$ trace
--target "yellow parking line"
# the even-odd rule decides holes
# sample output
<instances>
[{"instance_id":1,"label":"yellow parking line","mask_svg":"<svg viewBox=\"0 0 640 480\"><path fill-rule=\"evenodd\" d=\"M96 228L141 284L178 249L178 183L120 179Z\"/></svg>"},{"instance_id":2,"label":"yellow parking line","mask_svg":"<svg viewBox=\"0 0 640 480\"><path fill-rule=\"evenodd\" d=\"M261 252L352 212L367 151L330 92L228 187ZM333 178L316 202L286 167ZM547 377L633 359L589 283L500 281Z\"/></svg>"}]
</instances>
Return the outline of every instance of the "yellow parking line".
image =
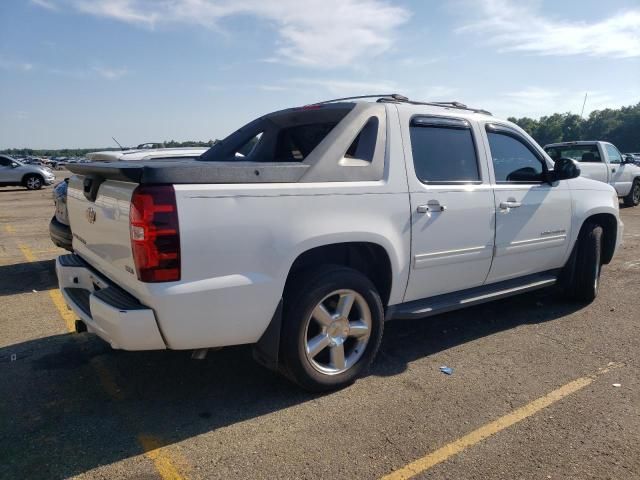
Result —
<instances>
[{"instance_id":1,"label":"yellow parking line","mask_svg":"<svg viewBox=\"0 0 640 480\"><path fill-rule=\"evenodd\" d=\"M59 289L54 289L49 291L49 294L51 299L65 323L68 332L75 332L75 326L76 316L73 312L68 309L65 301L63 296Z\"/></svg>"},{"instance_id":2,"label":"yellow parking line","mask_svg":"<svg viewBox=\"0 0 640 480\"><path fill-rule=\"evenodd\" d=\"M27 245L20 244L18 247L25 258L28 262L33 262L37 261L36 257L30 248L31 247L25 246Z\"/></svg>"},{"instance_id":3,"label":"yellow parking line","mask_svg":"<svg viewBox=\"0 0 640 480\"><path fill-rule=\"evenodd\" d=\"M137 437L139 442L143 448L147 457L152 460L161 477L165 480L183 480L183 477L165 454L162 447L162 443L155 437L141 434Z\"/></svg>"},{"instance_id":4,"label":"yellow parking line","mask_svg":"<svg viewBox=\"0 0 640 480\"><path fill-rule=\"evenodd\" d=\"M614 368L622 367L622 364L612 364L602 369L595 374L577 379L493 421L405 466L383 477L382 480L404 480L424 472L468 448L497 433L533 415L543 409L578 391L592 383L596 377Z\"/></svg>"}]
</instances>

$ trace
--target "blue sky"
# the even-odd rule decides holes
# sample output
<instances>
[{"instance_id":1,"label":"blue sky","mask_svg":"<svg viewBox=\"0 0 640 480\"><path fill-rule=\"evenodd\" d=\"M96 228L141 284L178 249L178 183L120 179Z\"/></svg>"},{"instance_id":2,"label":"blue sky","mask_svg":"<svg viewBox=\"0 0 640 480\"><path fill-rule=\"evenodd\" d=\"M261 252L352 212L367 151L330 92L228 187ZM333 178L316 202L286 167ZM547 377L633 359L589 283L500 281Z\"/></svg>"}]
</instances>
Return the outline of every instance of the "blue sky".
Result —
<instances>
[{"instance_id":1,"label":"blue sky","mask_svg":"<svg viewBox=\"0 0 640 480\"><path fill-rule=\"evenodd\" d=\"M580 112L585 92L589 92L586 111L640 102L640 4L639 0L576 1L450 0L168 0L0 0L0 147L98 147L112 145L111 135L127 146L149 141L221 138L261 113L338 96L372 93L398 92L419 100L456 100L494 112L497 116L539 116L560 111Z\"/></svg>"}]
</instances>

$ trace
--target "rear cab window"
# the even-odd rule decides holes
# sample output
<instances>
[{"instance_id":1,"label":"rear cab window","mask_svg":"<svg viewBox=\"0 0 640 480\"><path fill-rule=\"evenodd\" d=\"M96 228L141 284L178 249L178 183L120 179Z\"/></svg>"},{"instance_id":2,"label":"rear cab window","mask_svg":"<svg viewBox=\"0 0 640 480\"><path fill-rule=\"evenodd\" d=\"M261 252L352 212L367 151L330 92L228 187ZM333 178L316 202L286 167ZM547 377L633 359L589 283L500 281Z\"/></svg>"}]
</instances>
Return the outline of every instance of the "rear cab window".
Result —
<instances>
[{"instance_id":1,"label":"rear cab window","mask_svg":"<svg viewBox=\"0 0 640 480\"><path fill-rule=\"evenodd\" d=\"M456 184L481 183L481 179L476 146L470 123L466 120L453 118L430 116L416 116L411 119L409 130L414 167L416 175L421 182L427 184Z\"/></svg>"},{"instance_id":2,"label":"rear cab window","mask_svg":"<svg viewBox=\"0 0 640 480\"><path fill-rule=\"evenodd\" d=\"M596 144L590 144L586 145L553 146L545 148L546 153L551 157L554 162L561 158L568 158L579 162L592 163L601 163L602 159L598 148Z\"/></svg>"},{"instance_id":3,"label":"rear cab window","mask_svg":"<svg viewBox=\"0 0 640 480\"><path fill-rule=\"evenodd\" d=\"M236 161L266 163L302 163L353 108L353 104L317 106L289 109L264 116L246 125L219 142L201 156L199 161L232 162Z\"/></svg>"}]
</instances>

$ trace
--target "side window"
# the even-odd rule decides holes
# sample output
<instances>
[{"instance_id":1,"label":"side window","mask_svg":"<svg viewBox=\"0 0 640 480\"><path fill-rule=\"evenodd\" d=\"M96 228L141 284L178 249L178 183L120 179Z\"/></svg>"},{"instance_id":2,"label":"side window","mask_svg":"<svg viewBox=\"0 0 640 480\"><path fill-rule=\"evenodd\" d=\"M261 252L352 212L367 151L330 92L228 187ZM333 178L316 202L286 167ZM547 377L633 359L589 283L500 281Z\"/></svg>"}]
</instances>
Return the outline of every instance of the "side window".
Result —
<instances>
[{"instance_id":1,"label":"side window","mask_svg":"<svg viewBox=\"0 0 640 480\"><path fill-rule=\"evenodd\" d=\"M467 121L463 120L432 117L416 117L411 120L410 131L410 136L413 161L416 174L419 180L424 183L462 183L481 182L475 146L470 125Z\"/></svg>"},{"instance_id":2,"label":"side window","mask_svg":"<svg viewBox=\"0 0 640 480\"><path fill-rule=\"evenodd\" d=\"M606 148L610 163L621 163L622 159L622 158L617 148L612 145L608 144L605 145Z\"/></svg>"},{"instance_id":3,"label":"side window","mask_svg":"<svg viewBox=\"0 0 640 480\"><path fill-rule=\"evenodd\" d=\"M12 163L11 162L10 160L3 157L0 157L0 166L8 166Z\"/></svg>"},{"instance_id":4,"label":"side window","mask_svg":"<svg viewBox=\"0 0 640 480\"><path fill-rule=\"evenodd\" d=\"M531 151L527 145L515 137L505 133L491 132L487 132L495 174L495 179L497 183L538 183L543 181L543 175L544 171L542 161Z\"/></svg>"},{"instance_id":5,"label":"side window","mask_svg":"<svg viewBox=\"0 0 640 480\"><path fill-rule=\"evenodd\" d=\"M364 126L345 153L343 159L340 163L343 165L365 165L372 162L374 156L378 131L379 122L377 117L371 117Z\"/></svg>"}]
</instances>

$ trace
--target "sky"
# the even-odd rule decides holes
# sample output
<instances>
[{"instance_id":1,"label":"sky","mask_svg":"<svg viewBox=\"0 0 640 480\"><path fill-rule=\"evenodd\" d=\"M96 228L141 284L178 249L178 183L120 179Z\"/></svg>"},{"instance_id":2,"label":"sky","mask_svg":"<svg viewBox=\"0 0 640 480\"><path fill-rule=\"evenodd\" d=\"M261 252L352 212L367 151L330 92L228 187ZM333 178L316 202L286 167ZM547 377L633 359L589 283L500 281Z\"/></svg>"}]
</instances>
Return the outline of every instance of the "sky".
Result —
<instances>
[{"instance_id":1,"label":"sky","mask_svg":"<svg viewBox=\"0 0 640 480\"><path fill-rule=\"evenodd\" d=\"M112 135L125 145L171 140L205 140L221 138L259 115L276 110L341 96L398 92L420 101L453 100L491 111L498 117L537 117L558 112L580 113L587 91L586 115L592 110L640 103L640 0L530 0L0 0L0 148L69 148L114 146Z\"/></svg>"}]
</instances>

